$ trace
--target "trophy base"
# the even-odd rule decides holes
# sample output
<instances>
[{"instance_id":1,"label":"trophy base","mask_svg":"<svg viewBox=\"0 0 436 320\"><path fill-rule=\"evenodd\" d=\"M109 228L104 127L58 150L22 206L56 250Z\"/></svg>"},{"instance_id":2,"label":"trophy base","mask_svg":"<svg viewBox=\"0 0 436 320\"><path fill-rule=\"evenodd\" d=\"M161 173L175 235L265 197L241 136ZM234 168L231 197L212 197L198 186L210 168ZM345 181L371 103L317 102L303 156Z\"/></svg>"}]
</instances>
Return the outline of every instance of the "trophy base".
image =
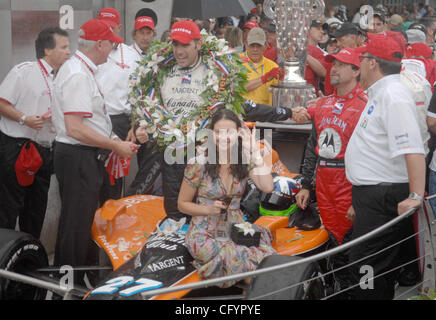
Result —
<instances>
[{"instance_id":1,"label":"trophy base","mask_svg":"<svg viewBox=\"0 0 436 320\"><path fill-rule=\"evenodd\" d=\"M306 106L307 102L315 98L316 98L316 94L315 89L312 85L305 83L307 84L301 85L283 84L275 86L271 86L270 89L272 96L272 107L284 107L291 108L299 106Z\"/></svg>"}]
</instances>

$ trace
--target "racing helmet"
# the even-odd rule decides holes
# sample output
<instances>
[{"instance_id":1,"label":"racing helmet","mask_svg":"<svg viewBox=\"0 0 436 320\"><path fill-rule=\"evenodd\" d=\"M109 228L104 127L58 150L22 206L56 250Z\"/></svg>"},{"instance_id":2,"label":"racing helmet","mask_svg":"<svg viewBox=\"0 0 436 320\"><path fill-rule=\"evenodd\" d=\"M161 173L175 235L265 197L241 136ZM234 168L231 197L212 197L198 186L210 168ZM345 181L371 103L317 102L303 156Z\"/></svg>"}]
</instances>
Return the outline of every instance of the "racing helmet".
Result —
<instances>
[{"instance_id":1,"label":"racing helmet","mask_svg":"<svg viewBox=\"0 0 436 320\"><path fill-rule=\"evenodd\" d=\"M260 215L271 216L288 216L297 210L297 206L295 196L301 188L301 184L295 179L290 178L282 176L275 176L273 179L274 185L274 189L271 193L267 194L262 192L260 198L260 202L259 211Z\"/></svg>"}]
</instances>

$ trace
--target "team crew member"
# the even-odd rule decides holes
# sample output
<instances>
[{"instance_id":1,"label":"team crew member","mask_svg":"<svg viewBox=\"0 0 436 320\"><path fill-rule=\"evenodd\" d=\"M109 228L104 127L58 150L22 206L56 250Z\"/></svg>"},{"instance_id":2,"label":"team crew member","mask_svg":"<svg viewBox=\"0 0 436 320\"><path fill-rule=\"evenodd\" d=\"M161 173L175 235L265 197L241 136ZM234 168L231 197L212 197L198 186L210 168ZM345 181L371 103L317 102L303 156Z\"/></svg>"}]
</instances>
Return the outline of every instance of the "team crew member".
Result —
<instances>
[{"instance_id":1,"label":"team crew member","mask_svg":"<svg viewBox=\"0 0 436 320\"><path fill-rule=\"evenodd\" d=\"M15 229L17 216L19 219L19 227L21 231L29 233L39 239L45 216L48 192L52 170L52 145L55 135L51 121L51 109L53 105L53 79L55 74L60 67L69 57L70 53L68 36L67 32L59 28L55 27L42 30L35 41L36 61L22 63L14 67L8 74L0 86L0 204L0 228ZM27 152L22 149L26 145Z\"/></svg>"},{"instance_id":2,"label":"team crew member","mask_svg":"<svg viewBox=\"0 0 436 320\"><path fill-rule=\"evenodd\" d=\"M436 133L436 93L433 93L428 110L427 122L429 131L435 135ZM432 195L436 194L436 152L434 151L431 157L431 161L429 165L429 195ZM434 217L436 220L436 199L432 199L430 202L433 212Z\"/></svg>"},{"instance_id":3,"label":"team crew member","mask_svg":"<svg viewBox=\"0 0 436 320\"><path fill-rule=\"evenodd\" d=\"M312 20L310 28L308 34L308 53L306 61L307 64L305 72L305 80L315 88L316 92L319 92L320 84L321 80L325 78L327 74L327 70L330 66L325 62L325 56L328 54L318 46L322 39L324 35L324 31L323 22L316 20Z\"/></svg>"},{"instance_id":4,"label":"team crew member","mask_svg":"<svg viewBox=\"0 0 436 320\"><path fill-rule=\"evenodd\" d=\"M337 41L338 45L340 49L349 48L353 49L354 48L359 47L359 30L357 26L355 24L346 22L341 25L339 25L337 29L332 35Z\"/></svg>"},{"instance_id":5,"label":"team crew member","mask_svg":"<svg viewBox=\"0 0 436 320\"><path fill-rule=\"evenodd\" d=\"M139 56L133 48L121 43L111 50L106 63L99 65L95 77L104 98L106 108L112 123L112 130L120 139L135 142L135 138L130 118L131 108L128 102L128 84L130 75L135 71L138 65ZM105 173L104 182L100 199L100 206L108 199L119 199L121 196L123 179L116 179L114 187L110 183L109 174ZM112 8L103 8L98 15L98 19L107 22L111 27L114 32L117 36L122 28L118 11Z\"/></svg>"},{"instance_id":6,"label":"team crew member","mask_svg":"<svg viewBox=\"0 0 436 320\"><path fill-rule=\"evenodd\" d=\"M266 48L263 56L273 61L278 64L278 56L276 26L274 23L269 23L267 27L265 28L266 38Z\"/></svg>"},{"instance_id":7,"label":"team crew member","mask_svg":"<svg viewBox=\"0 0 436 320\"><path fill-rule=\"evenodd\" d=\"M59 184L61 199L61 211L55 251L54 264L59 266L64 265L76 266L85 264L87 256L91 227L95 212L98 206L98 199L103 181L104 163L98 159L101 154L100 149L113 150L121 157L126 158L135 154L135 145L131 142L111 138L112 132L112 126L102 93L95 79L98 65L105 63L115 43L121 44L123 39L115 35L108 24L101 20L93 19L84 23L79 31L78 49L59 71L55 83L55 107L53 111L53 118L57 133L54 160L54 168ZM82 283L83 279L75 277L75 283Z\"/></svg>"},{"instance_id":8,"label":"team crew member","mask_svg":"<svg viewBox=\"0 0 436 320\"><path fill-rule=\"evenodd\" d=\"M396 41L384 35L368 34L368 45L357 50L362 53L361 60L361 88L368 88L368 103L363 111L349 142L345 156L345 165L347 178L352 184L352 207L349 215L355 218L353 227L352 240L367 233L405 212L421 204L425 185L425 165L424 150L417 119L416 107L410 92L400 81L402 49ZM403 221L373 238L351 248L349 256L351 262L357 262L353 265L351 275L354 283L359 283L362 276L359 272L362 266L371 266L373 271L373 289L365 290L359 286L355 288L353 294L356 299L392 299L394 295L394 284L397 271L386 273L398 265L400 246L396 245L386 251L378 252L404 239L409 221Z\"/></svg>"},{"instance_id":9,"label":"team crew member","mask_svg":"<svg viewBox=\"0 0 436 320\"><path fill-rule=\"evenodd\" d=\"M151 194L160 195L162 194L161 185L161 180L162 157L157 153L153 152L154 143L146 143L141 145L140 149L138 150L137 157L138 170L134 179L126 192L126 196L141 194ZM153 19L147 16L140 16L135 21L133 34L132 35L135 41L135 43L131 46L138 56L138 60L142 59L142 56L146 54L151 41L154 40L155 34L155 25Z\"/></svg>"},{"instance_id":10,"label":"team crew member","mask_svg":"<svg viewBox=\"0 0 436 320\"><path fill-rule=\"evenodd\" d=\"M243 40L244 48L246 51L247 45L247 37L250 30L257 27L260 27L258 23L256 21L252 21L250 20L246 22L245 22L241 29L242 29L243 33Z\"/></svg>"},{"instance_id":11,"label":"team crew member","mask_svg":"<svg viewBox=\"0 0 436 320\"><path fill-rule=\"evenodd\" d=\"M250 30L247 37L247 44L246 51L240 55L243 60L245 65L249 71L248 76L248 82L245 86L248 92L244 97L257 103L260 104L272 105L272 97L269 89L271 85L278 84L278 80L284 75L283 69L279 68L277 64L271 60L264 57L266 38L265 32L261 28L257 27Z\"/></svg>"},{"instance_id":12,"label":"team crew member","mask_svg":"<svg viewBox=\"0 0 436 320\"><path fill-rule=\"evenodd\" d=\"M131 46L139 56L146 54L150 45L151 41L153 41L156 35L155 30L155 24L152 18L147 16L140 16L135 20L134 29L132 36L135 41Z\"/></svg>"}]
</instances>

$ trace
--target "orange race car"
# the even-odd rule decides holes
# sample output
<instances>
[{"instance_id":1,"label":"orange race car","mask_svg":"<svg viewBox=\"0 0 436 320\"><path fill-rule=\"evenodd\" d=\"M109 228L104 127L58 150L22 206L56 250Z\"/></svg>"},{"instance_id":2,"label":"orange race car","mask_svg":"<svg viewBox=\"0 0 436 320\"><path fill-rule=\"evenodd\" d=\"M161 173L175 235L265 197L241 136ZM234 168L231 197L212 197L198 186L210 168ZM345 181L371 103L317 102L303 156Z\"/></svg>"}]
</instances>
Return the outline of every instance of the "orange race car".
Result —
<instances>
[{"instance_id":1,"label":"orange race car","mask_svg":"<svg viewBox=\"0 0 436 320\"><path fill-rule=\"evenodd\" d=\"M188 284L202 281L192 263L193 259L184 244L184 234L182 224L180 232L172 233L166 233L163 226L158 230L157 225L166 218L162 197L149 195L137 195L118 200L109 200L96 214L92 230L92 237L106 253L115 271L107 276L104 282L86 295L86 299L144 299L142 293L152 289ZM256 224L266 226L272 231L274 238L273 246L279 255L286 256L301 256L324 250L328 242L329 237L327 231L319 225L313 230L304 230L292 225L293 221L289 216L255 215L250 217ZM246 294L253 294L249 289L243 292L244 288L236 287L228 289L219 289L215 288L187 290L158 295L150 298L159 300L176 299L189 297L194 298L220 294L224 295L240 293L241 299ZM296 298L321 298L324 293L324 284L319 281L314 281L312 286L293 290ZM273 150L273 172L283 177L298 179L298 174L291 174L279 159L277 153ZM316 273L320 272L320 266L312 264L309 269L297 276L302 280L308 279ZM243 199L240 206L245 209ZM248 191L243 198L248 198ZM254 195L258 202L259 195ZM293 211L297 209L294 204Z\"/></svg>"},{"instance_id":2,"label":"orange race car","mask_svg":"<svg viewBox=\"0 0 436 320\"><path fill-rule=\"evenodd\" d=\"M150 195L137 195L117 200L109 200L96 213L92 229L92 237L106 255L106 260L110 261L111 272L106 272L102 282L91 291L75 290L69 293L82 298L96 300L129 299L161 299L198 298L213 295L221 295L235 297L256 297L259 291L256 287L256 281L261 281L261 277L256 278L248 289L237 285L228 289L209 288L179 291L145 298L143 292L153 289L171 287L186 284L202 282L192 263L193 259L184 244L184 230L188 225L181 225L177 232L167 233L160 224L166 217L162 197ZM256 224L268 227L274 235L273 246L279 255L265 258L259 268L288 261L290 257L305 256L326 249L329 237L327 231L320 225L309 228L297 228L293 219L295 213L284 216L262 215L246 215ZM46 276L41 276L41 272L57 271L46 267L48 263L47 256L40 242L25 234L9 230L1 230L0 235L0 269L13 271L42 280L51 280ZM34 286L2 278L0 273L0 298L19 299L40 299L45 297L45 290ZM307 282L287 291L286 297L292 299L319 299L326 295L326 284L323 278ZM286 279L278 279L277 284L305 281L322 272L327 267L315 263L281 273ZM298 175L290 173L279 159L277 153L273 150L273 172L282 177L287 177L298 185ZM259 196L255 195L255 206ZM245 199L249 198L247 189ZM284 296L274 296L279 299ZM246 211L250 211L247 204Z\"/></svg>"}]
</instances>

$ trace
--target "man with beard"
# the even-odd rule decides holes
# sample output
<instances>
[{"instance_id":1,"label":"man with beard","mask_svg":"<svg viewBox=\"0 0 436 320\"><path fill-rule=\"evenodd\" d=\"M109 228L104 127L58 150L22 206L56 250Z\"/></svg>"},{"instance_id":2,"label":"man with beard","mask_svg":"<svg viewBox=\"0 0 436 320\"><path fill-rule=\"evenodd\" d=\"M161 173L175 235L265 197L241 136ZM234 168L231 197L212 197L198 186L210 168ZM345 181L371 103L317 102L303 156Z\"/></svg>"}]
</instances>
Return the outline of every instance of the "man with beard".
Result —
<instances>
[{"instance_id":1,"label":"man with beard","mask_svg":"<svg viewBox=\"0 0 436 320\"><path fill-rule=\"evenodd\" d=\"M334 55L326 56L327 61L332 62L331 75L331 83L336 88L332 95L319 99L315 107L309 107L308 110L312 118L312 132L307 144L302 172L303 177L301 190L296 196L297 205L303 209L307 207L314 178L314 174L316 169L316 197L323 224L329 233L332 244L336 246L348 240L350 231L353 223L347 217L347 213L351 205L351 185L346 178L344 162L344 157L348 141L367 101L366 95L359 86L360 66L358 55L351 49L346 48ZM339 254L332 259L335 268L345 265L347 260L346 254ZM348 286L347 277L341 272L335 273L342 289Z\"/></svg>"}]
</instances>

